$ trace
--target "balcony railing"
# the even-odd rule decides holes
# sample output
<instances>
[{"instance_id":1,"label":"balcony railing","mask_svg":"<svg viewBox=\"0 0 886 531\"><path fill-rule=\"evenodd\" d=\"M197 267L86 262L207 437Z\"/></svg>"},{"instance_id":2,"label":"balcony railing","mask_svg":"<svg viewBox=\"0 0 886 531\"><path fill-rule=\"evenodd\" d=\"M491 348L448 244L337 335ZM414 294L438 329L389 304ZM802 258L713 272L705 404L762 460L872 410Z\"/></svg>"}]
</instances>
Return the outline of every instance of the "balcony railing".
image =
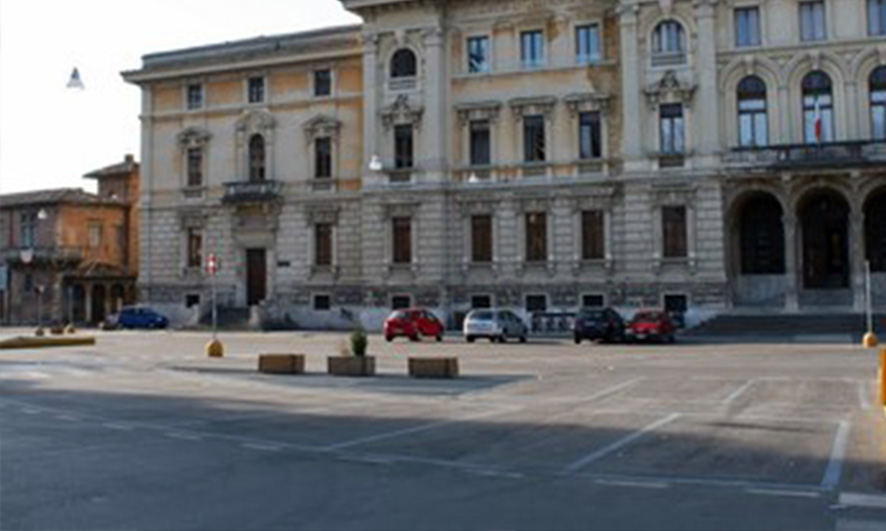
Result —
<instances>
[{"instance_id":1,"label":"balcony railing","mask_svg":"<svg viewBox=\"0 0 886 531\"><path fill-rule=\"evenodd\" d=\"M801 169L832 169L851 168L876 164L883 164L886 159L886 141L859 141L835 142L817 144L791 144L760 147L734 148L724 161L731 166L767 167L776 170Z\"/></svg>"},{"instance_id":2,"label":"balcony railing","mask_svg":"<svg viewBox=\"0 0 886 531\"><path fill-rule=\"evenodd\" d=\"M225 193L222 201L227 204L250 203L261 203L279 200L282 196L283 187L283 183L279 181L269 180L262 181L241 181L224 183Z\"/></svg>"},{"instance_id":3,"label":"balcony railing","mask_svg":"<svg viewBox=\"0 0 886 531\"><path fill-rule=\"evenodd\" d=\"M13 247L0 250L0 255L5 261L24 264L35 263L77 263L83 260L83 249L79 247L67 246L45 246L41 247Z\"/></svg>"}]
</instances>

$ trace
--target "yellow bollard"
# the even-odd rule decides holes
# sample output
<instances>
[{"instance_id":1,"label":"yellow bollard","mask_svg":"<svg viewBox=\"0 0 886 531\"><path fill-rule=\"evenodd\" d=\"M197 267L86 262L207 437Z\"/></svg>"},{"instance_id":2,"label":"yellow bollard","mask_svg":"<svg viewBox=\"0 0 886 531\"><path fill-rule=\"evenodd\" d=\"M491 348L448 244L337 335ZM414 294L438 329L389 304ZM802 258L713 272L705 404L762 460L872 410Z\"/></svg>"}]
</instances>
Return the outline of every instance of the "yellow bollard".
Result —
<instances>
[{"instance_id":1,"label":"yellow bollard","mask_svg":"<svg viewBox=\"0 0 886 531\"><path fill-rule=\"evenodd\" d=\"M879 393L880 405L886 408L886 347L880 350L880 358L879 379L878 383L879 389Z\"/></svg>"},{"instance_id":2,"label":"yellow bollard","mask_svg":"<svg viewBox=\"0 0 886 531\"><path fill-rule=\"evenodd\" d=\"M215 339L206 344L205 350L208 357L219 358L223 357L224 353L224 348L222 343L216 339Z\"/></svg>"},{"instance_id":3,"label":"yellow bollard","mask_svg":"<svg viewBox=\"0 0 886 531\"><path fill-rule=\"evenodd\" d=\"M878 346L878 339L876 335L872 332L867 332L863 337L863 348L874 348Z\"/></svg>"}]
</instances>

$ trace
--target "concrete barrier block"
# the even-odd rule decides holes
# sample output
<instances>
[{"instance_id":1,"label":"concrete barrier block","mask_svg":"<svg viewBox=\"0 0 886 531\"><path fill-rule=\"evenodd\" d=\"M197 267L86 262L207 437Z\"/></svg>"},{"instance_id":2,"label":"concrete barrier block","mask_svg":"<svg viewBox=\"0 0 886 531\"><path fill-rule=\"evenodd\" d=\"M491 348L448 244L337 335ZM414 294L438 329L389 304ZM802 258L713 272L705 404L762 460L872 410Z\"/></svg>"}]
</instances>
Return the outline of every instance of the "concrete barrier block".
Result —
<instances>
[{"instance_id":1,"label":"concrete barrier block","mask_svg":"<svg viewBox=\"0 0 886 531\"><path fill-rule=\"evenodd\" d=\"M452 357L410 357L408 361L409 367L409 376L416 378L458 378L459 372L458 358Z\"/></svg>"},{"instance_id":2,"label":"concrete barrier block","mask_svg":"<svg viewBox=\"0 0 886 531\"><path fill-rule=\"evenodd\" d=\"M375 358L371 356L365 356L361 357L353 356L331 356L327 358L328 374L336 376L373 376L375 373Z\"/></svg>"},{"instance_id":3,"label":"concrete barrier block","mask_svg":"<svg viewBox=\"0 0 886 531\"><path fill-rule=\"evenodd\" d=\"M259 372L269 374L303 374L305 370L305 356L300 354L261 354L259 357Z\"/></svg>"}]
</instances>

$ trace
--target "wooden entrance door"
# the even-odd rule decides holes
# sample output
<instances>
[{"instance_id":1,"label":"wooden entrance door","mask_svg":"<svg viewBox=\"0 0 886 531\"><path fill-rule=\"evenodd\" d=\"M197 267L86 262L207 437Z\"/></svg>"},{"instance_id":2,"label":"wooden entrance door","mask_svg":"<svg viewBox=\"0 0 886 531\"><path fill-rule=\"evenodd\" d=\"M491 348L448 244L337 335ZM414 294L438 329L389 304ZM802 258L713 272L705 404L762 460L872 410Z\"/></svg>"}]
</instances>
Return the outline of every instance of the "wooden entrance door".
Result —
<instances>
[{"instance_id":1,"label":"wooden entrance door","mask_svg":"<svg viewBox=\"0 0 886 531\"><path fill-rule=\"evenodd\" d=\"M803 244L803 261L804 287L808 289L840 289L849 287L849 263L848 220L849 208L843 200L831 193L822 193L809 200L802 216Z\"/></svg>"},{"instance_id":2,"label":"wooden entrance door","mask_svg":"<svg viewBox=\"0 0 886 531\"><path fill-rule=\"evenodd\" d=\"M256 249L247 249L246 254L247 294L247 305L252 306L260 303L266 298L267 282L267 278L266 249L262 248Z\"/></svg>"}]
</instances>

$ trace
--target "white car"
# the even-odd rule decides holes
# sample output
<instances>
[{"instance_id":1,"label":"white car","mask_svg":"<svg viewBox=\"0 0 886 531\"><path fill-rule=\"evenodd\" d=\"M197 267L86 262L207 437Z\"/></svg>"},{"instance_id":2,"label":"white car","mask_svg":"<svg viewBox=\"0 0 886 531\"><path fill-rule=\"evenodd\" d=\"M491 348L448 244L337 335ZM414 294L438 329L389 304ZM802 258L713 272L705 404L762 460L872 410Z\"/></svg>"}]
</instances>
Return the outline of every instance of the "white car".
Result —
<instances>
[{"instance_id":1,"label":"white car","mask_svg":"<svg viewBox=\"0 0 886 531\"><path fill-rule=\"evenodd\" d=\"M504 343L510 338L518 339L522 343L527 342L528 328L518 316L509 310L502 310L484 309L482 310L473 310L466 316L463 327L463 332L467 342L473 342L478 338L487 338L491 341Z\"/></svg>"}]
</instances>

